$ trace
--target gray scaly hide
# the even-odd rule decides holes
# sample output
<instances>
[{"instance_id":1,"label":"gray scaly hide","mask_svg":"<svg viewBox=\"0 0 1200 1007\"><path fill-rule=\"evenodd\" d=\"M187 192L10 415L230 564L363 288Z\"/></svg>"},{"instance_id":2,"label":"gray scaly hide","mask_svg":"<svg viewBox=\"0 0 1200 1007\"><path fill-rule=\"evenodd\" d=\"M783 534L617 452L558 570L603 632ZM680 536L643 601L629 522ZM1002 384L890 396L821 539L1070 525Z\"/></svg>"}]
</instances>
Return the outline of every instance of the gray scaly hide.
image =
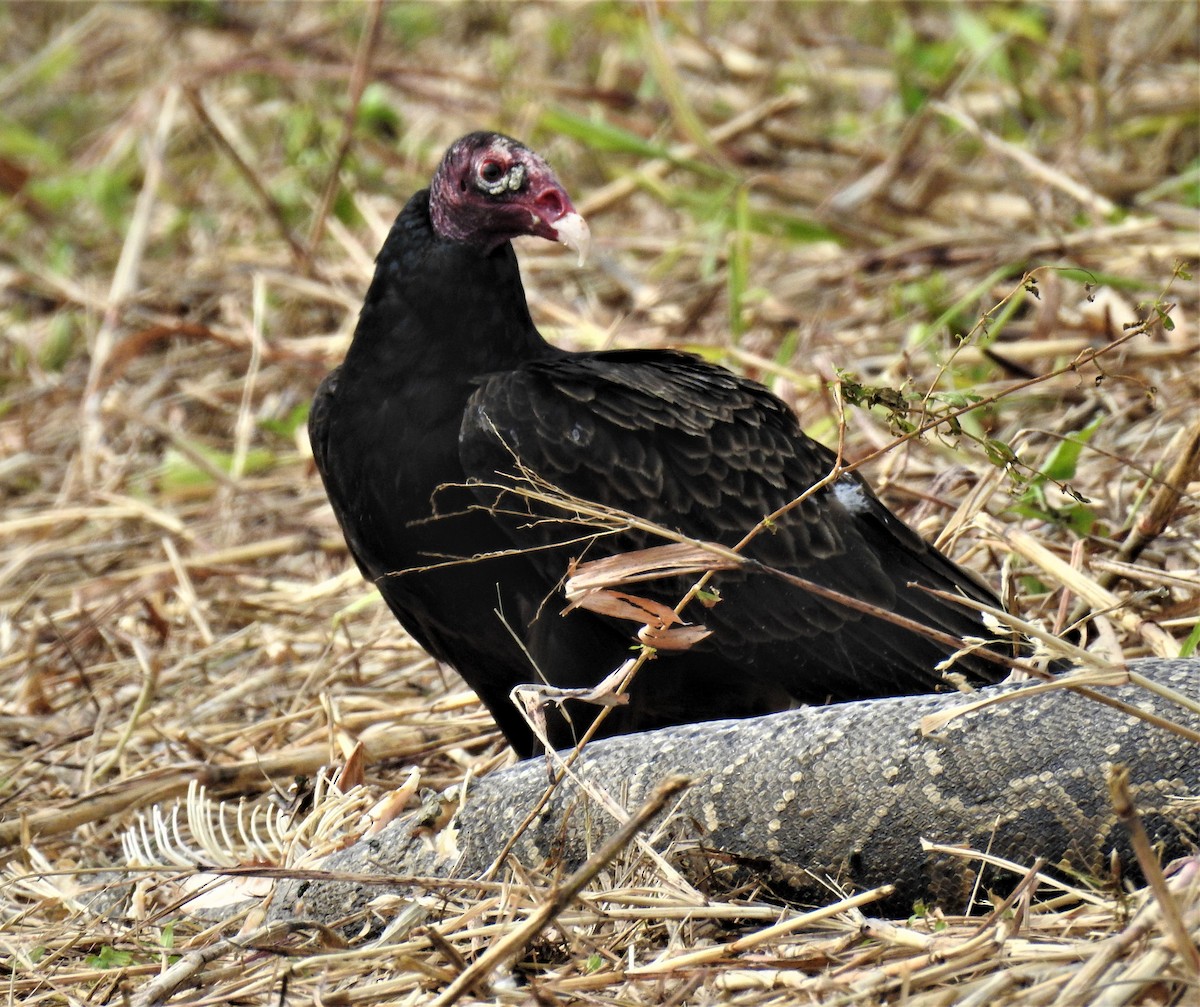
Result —
<instances>
[{"instance_id":1,"label":"gray scaly hide","mask_svg":"<svg viewBox=\"0 0 1200 1007\"><path fill-rule=\"evenodd\" d=\"M1010 687L997 687L977 693L911 697L802 709L754 720L699 724L596 742L576 765L577 771L632 810L668 775L685 774L694 782L672 814L665 835L723 854L718 860L679 856L675 864L688 877L733 863L736 878L758 877L781 898L827 903L833 896L813 879L829 876L850 890L891 883L897 894L882 909L907 914L916 898L935 901L952 913L965 909L975 867L955 857L926 855L919 840L968 845L1026 864L1041 856L1051 865L1108 877L1111 850L1132 866L1125 828L1116 818L1107 794L1106 772L1116 762L1129 766L1135 799L1152 838L1162 842L1167 857L1188 853L1197 830L1197 802L1177 799L1200 795L1200 748L1177 735L1063 689L1023 697L960 716L929 737L919 732L921 718ZM546 762L535 758L474 783L456 819L458 857L439 856L413 815L325 860L325 870L395 876L479 877L547 786ZM570 869L617 827L612 817L568 781L513 849L516 859L538 868L553 856ZM273 915L330 921L350 915L388 887L309 879L282 885L274 897ZM1196 700L1200 695L1200 661L1147 659L1130 667ZM1138 687L1101 690L1199 731L1200 718Z\"/></svg>"}]
</instances>

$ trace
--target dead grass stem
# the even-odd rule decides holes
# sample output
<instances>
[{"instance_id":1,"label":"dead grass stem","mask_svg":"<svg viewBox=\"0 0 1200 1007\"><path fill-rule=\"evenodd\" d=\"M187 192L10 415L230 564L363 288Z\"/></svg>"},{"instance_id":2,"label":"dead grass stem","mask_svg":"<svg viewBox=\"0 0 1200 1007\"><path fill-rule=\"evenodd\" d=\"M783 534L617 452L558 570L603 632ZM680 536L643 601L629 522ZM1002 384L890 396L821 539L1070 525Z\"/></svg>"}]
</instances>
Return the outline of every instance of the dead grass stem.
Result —
<instances>
[{"instance_id":1,"label":"dead grass stem","mask_svg":"<svg viewBox=\"0 0 1200 1007\"><path fill-rule=\"evenodd\" d=\"M352 568L312 467L302 419L315 385L347 346L375 252L393 215L457 134L487 126L520 134L554 163L599 240L586 270L534 242L519 247L533 316L562 345L687 347L762 379L923 533L1000 585L1019 624L1088 654L1093 679L1137 656L1192 654L1200 638L1200 483L1197 478L1200 318L1194 4L925 4L583 5L25 5L0 11L0 840L0 935L8 1003L448 1003L461 993L486 1003L964 1005L1185 1004L1196 1000L1200 892L1195 859L1157 873L1151 851L1139 850L1153 889L1129 893L1011 863L1018 890L979 919L920 905L906 921L863 917L876 893L831 892L827 907L781 907L757 889L710 895L682 881L658 833L604 851L569 888L540 866L499 862L493 879L424 880L410 900L382 894L355 925L383 924L382 935L350 939L323 928L262 928L260 912L217 923L189 914L200 899L269 889L274 877L315 869L302 859L417 785L439 792L508 758L487 716L457 680L416 649ZM123 869L122 836L146 814L144 854L173 852L184 862ZM361 745L358 788L337 796L318 775Z\"/></svg>"}]
</instances>

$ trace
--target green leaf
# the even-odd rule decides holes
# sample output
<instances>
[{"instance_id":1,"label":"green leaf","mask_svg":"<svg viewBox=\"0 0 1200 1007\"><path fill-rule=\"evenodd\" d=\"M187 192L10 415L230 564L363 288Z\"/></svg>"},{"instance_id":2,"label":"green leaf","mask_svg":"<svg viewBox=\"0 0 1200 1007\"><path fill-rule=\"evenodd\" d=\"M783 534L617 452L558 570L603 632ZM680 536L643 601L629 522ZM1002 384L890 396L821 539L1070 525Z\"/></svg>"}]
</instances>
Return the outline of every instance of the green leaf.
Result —
<instances>
[{"instance_id":1,"label":"green leaf","mask_svg":"<svg viewBox=\"0 0 1200 1007\"><path fill-rule=\"evenodd\" d=\"M372 82L364 88L357 111L357 122L367 129L387 137L395 137L400 131L401 119L391 99L388 88L380 82Z\"/></svg>"},{"instance_id":2,"label":"green leaf","mask_svg":"<svg viewBox=\"0 0 1200 1007\"><path fill-rule=\"evenodd\" d=\"M1085 285L1092 289L1098 286L1107 286L1115 290L1143 291L1157 289L1157 283L1153 281L1107 273L1092 271L1076 267L1055 267L1055 271L1062 277Z\"/></svg>"},{"instance_id":3,"label":"green leaf","mask_svg":"<svg viewBox=\"0 0 1200 1007\"><path fill-rule=\"evenodd\" d=\"M1045 583L1035 576L1027 574L1019 577L1018 580L1022 596L1040 596L1048 594L1051 589Z\"/></svg>"},{"instance_id":4,"label":"green leaf","mask_svg":"<svg viewBox=\"0 0 1200 1007\"><path fill-rule=\"evenodd\" d=\"M404 50L415 50L419 43L444 31L445 12L438 5L425 2L401 2L384 6L385 17L388 23L392 38L398 41Z\"/></svg>"},{"instance_id":5,"label":"green leaf","mask_svg":"<svg viewBox=\"0 0 1200 1007\"><path fill-rule=\"evenodd\" d=\"M61 311L51 320L47 336L40 347L39 362L47 372L59 372L72 357L74 348L80 343L81 330L77 313L70 311Z\"/></svg>"},{"instance_id":6,"label":"green leaf","mask_svg":"<svg viewBox=\"0 0 1200 1007\"><path fill-rule=\"evenodd\" d=\"M1200 621L1192 627L1194 628L1180 647L1180 657L1192 657L1196 652L1198 645L1200 645Z\"/></svg>"},{"instance_id":7,"label":"green leaf","mask_svg":"<svg viewBox=\"0 0 1200 1007\"><path fill-rule=\"evenodd\" d=\"M800 334L798 329L789 329L783 336L773 357L775 363L781 367L788 367L796 355Z\"/></svg>"},{"instance_id":8,"label":"green leaf","mask_svg":"<svg viewBox=\"0 0 1200 1007\"><path fill-rule=\"evenodd\" d=\"M98 954L86 957L85 962L89 967L97 969L110 969L128 966L132 960L132 952L120 951L106 944Z\"/></svg>"},{"instance_id":9,"label":"green leaf","mask_svg":"<svg viewBox=\"0 0 1200 1007\"><path fill-rule=\"evenodd\" d=\"M986 15L995 27L1008 35L1026 39L1036 43L1043 43L1048 35L1046 21L1051 14L1040 7L1014 5L1010 7L990 6L985 10Z\"/></svg>"},{"instance_id":10,"label":"green leaf","mask_svg":"<svg viewBox=\"0 0 1200 1007\"><path fill-rule=\"evenodd\" d=\"M983 400L983 396L975 393L946 391L939 391L930 395L930 400L942 403L954 409L961 409Z\"/></svg>"},{"instance_id":11,"label":"green leaf","mask_svg":"<svg viewBox=\"0 0 1200 1007\"><path fill-rule=\"evenodd\" d=\"M568 136L583 142L594 150L608 152L634 154L647 158L675 160L665 146L648 141L634 133L602 120L583 117L560 107L551 107L542 112L538 126L548 132Z\"/></svg>"},{"instance_id":12,"label":"green leaf","mask_svg":"<svg viewBox=\"0 0 1200 1007\"><path fill-rule=\"evenodd\" d=\"M1077 472L1078 460L1083 449L1091 439L1102 423L1103 417L1097 417L1093 422L1081 430L1068 435L1059 441L1040 468L1038 474L1043 477L1043 481L1047 479L1057 482L1065 482L1074 478Z\"/></svg>"},{"instance_id":13,"label":"green leaf","mask_svg":"<svg viewBox=\"0 0 1200 1007\"><path fill-rule=\"evenodd\" d=\"M696 220L716 222L721 235L737 225L737 217L731 209L735 191L741 191L741 187L725 184L712 188L697 187L694 183L676 186L647 179L643 187L664 203L686 209ZM756 210L752 204L747 203L743 219L745 229L755 234L764 234L794 243L811 243L823 241L839 242L838 236L826 227L804 216L772 208L768 211ZM704 166L702 173L724 183L731 177ZM702 166L694 166L698 172Z\"/></svg>"},{"instance_id":14,"label":"green leaf","mask_svg":"<svg viewBox=\"0 0 1200 1007\"><path fill-rule=\"evenodd\" d=\"M258 421L258 426L264 430L289 440L294 437L295 432L307 422L310 408L310 403L306 401L296 405L287 415L281 418L263 418Z\"/></svg>"},{"instance_id":15,"label":"green leaf","mask_svg":"<svg viewBox=\"0 0 1200 1007\"><path fill-rule=\"evenodd\" d=\"M1161 324L1166 331L1173 331L1175 327L1175 323L1167 311L1157 303L1154 307L1155 312L1158 317Z\"/></svg>"},{"instance_id":16,"label":"green leaf","mask_svg":"<svg viewBox=\"0 0 1200 1007\"><path fill-rule=\"evenodd\" d=\"M169 448L165 454L159 477L159 490L165 494L210 486L215 482L211 474L182 452L175 448ZM265 448L252 448L247 453L242 475L249 475L266 471L274 465L277 459L273 452ZM210 463L212 467L228 474L232 472L233 458L231 453L199 445L191 445L192 449Z\"/></svg>"},{"instance_id":17,"label":"green leaf","mask_svg":"<svg viewBox=\"0 0 1200 1007\"><path fill-rule=\"evenodd\" d=\"M994 438L984 438L983 445L985 452L990 461L998 467L1005 467L1019 462L1019 457L1008 443Z\"/></svg>"},{"instance_id":18,"label":"green leaf","mask_svg":"<svg viewBox=\"0 0 1200 1007\"><path fill-rule=\"evenodd\" d=\"M1097 522L1097 515L1091 508L1079 503L1075 503L1065 508L1059 509L1055 515L1058 521L1069 528L1080 537L1085 537L1091 533Z\"/></svg>"},{"instance_id":19,"label":"green leaf","mask_svg":"<svg viewBox=\"0 0 1200 1007\"><path fill-rule=\"evenodd\" d=\"M975 308L981 298L986 297L993 287L1000 282L1022 276L1025 270L1024 263L1009 263L999 267L968 289L965 293L938 315L924 330L925 337L921 342L947 329L959 332L960 341L974 328L976 319ZM997 338L1009 317L1021 305L1024 295L1023 289L1014 294L995 316L985 317L986 324L978 329L975 335L979 345L988 346Z\"/></svg>"},{"instance_id":20,"label":"green leaf","mask_svg":"<svg viewBox=\"0 0 1200 1007\"><path fill-rule=\"evenodd\" d=\"M38 134L33 132L17 121L0 116L0 154L13 160L37 162L44 169L58 168L64 160L59 148Z\"/></svg>"},{"instance_id":21,"label":"green leaf","mask_svg":"<svg viewBox=\"0 0 1200 1007\"><path fill-rule=\"evenodd\" d=\"M1012 507L1017 513L1066 526L1080 536L1091 534L1097 520L1096 513L1089 505L1089 500L1068 485L1068 481L1075 478L1081 453L1103 421L1103 417L1099 417L1085 428L1063 438L1049 454ZM1055 506L1048 502L1045 491L1047 483L1054 483L1075 502L1065 506Z\"/></svg>"}]
</instances>

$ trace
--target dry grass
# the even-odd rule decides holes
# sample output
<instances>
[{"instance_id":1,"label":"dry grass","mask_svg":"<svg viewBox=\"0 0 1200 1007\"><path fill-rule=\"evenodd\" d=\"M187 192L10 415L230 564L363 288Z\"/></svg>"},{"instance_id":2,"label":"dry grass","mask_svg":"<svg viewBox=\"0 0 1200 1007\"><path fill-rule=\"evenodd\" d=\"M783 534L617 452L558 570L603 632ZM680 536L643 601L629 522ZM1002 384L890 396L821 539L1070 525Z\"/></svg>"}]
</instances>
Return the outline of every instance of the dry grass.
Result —
<instances>
[{"instance_id":1,"label":"dry grass","mask_svg":"<svg viewBox=\"0 0 1200 1007\"><path fill-rule=\"evenodd\" d=\"M505 750L472 696L413 647L350 566L302 436L302 406L348 342L373 255L393 214L455 136L477 126L500 126L546 152L591 222L599 249L585 270L542 243L520 248L534 317L564 345L687 345L764 379L795 406L812 434L845 447L908 520L1005 588L1014 611L1063 631L1091 604L1090 645L1108 656L1190 652L1197 639L1200 510L1197 506L1197 283L1198 169L1194 4L1106 2L1066 6L623 6L15 5L0 11L0 664L6 881L0 891L8 1002L344 1003L427 1003L513 922L545 902L547 878L528 864L505 885L462 887L396 912L435 923L372 946L305 930L236 937L239 921L209 927L149 882L128 914L97 920L75 899L101 882L75 869L122 862L120 842L137 809L179 795L197 778L219 796L263 800L367 744L363 805L418 764L423 786L441 788L503 762ZM601 873L509 969L475 990L486 1002L1044 1004L1196 1002L1200 988L1171 948L1157 902L1026 887L1004 911L971 921L929 912L907 923L865 923L852 907L802 919L750 892L697 907L666 886L658 869L632 855ZM1193 936L1200 914L1194 863L1171 882ZM968 406L964 393L983 397L974 410L894 448L894 433ZM884 398L875 409L841 408L828 383L842 371L841 398ZM151 981L181 952L178 987ZM1086 430L1077 458L1064 438Z\"/></svg>"}]
</instances>

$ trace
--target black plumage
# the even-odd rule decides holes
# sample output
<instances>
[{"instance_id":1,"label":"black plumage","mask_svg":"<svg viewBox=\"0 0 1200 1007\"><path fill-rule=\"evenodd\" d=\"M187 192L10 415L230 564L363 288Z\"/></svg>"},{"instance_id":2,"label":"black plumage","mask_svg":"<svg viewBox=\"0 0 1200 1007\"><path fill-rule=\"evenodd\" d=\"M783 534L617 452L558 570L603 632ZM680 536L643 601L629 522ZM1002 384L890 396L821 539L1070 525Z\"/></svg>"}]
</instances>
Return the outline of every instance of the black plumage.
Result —
<instances>
[{"instance_id":1,"label":"black plumage","mask_svg":"<svg viewBox=\"0 0 1200 1007\"><path fill-rule=\"evenodd\" d=\"M323 381L313 405L309 427L316 463L353 556L407 630L431 654L454 667L482 698L518 754L531 755L536 741L508 698L514 685L540 681L570 688L595 684L630 655L636 626L588 611L561 612L561 584L571 558L593 559L660 543L644 530L603 534L566 512L511 490L534 478L577 497L631 513L696 538L732 546L762 518L793 500L830 471L835 457L802 433L792 412L761 385L688 354L664 351L565 352L548 344L532 325L510 239L527 233L580 246L588 235L568 196L540 157L509 138L477 132L451 146L428 189L413 195L385 240L346 361ZM634 680L630 703L608 718L607 734L774 711L796 702L820 702L933 690L942 680L934 666L954 649L751 568L720 572L713 581L721 601L685 615L713 630L711 636L687 651L660 653ZM747 557L958 637L986 635L977 615L908 585L913 582L997 606L993 594L892 515L857 475L848 473L786 514L746 548ZM695 577L677 576L638 585L635 593L673 606ZM593 712L568 703L575 727L551 710L550 739L565 746L589 723ZM972 654L954 666L978 682L999 678L1003 667Z\"/></svg>"}]
</instances>

